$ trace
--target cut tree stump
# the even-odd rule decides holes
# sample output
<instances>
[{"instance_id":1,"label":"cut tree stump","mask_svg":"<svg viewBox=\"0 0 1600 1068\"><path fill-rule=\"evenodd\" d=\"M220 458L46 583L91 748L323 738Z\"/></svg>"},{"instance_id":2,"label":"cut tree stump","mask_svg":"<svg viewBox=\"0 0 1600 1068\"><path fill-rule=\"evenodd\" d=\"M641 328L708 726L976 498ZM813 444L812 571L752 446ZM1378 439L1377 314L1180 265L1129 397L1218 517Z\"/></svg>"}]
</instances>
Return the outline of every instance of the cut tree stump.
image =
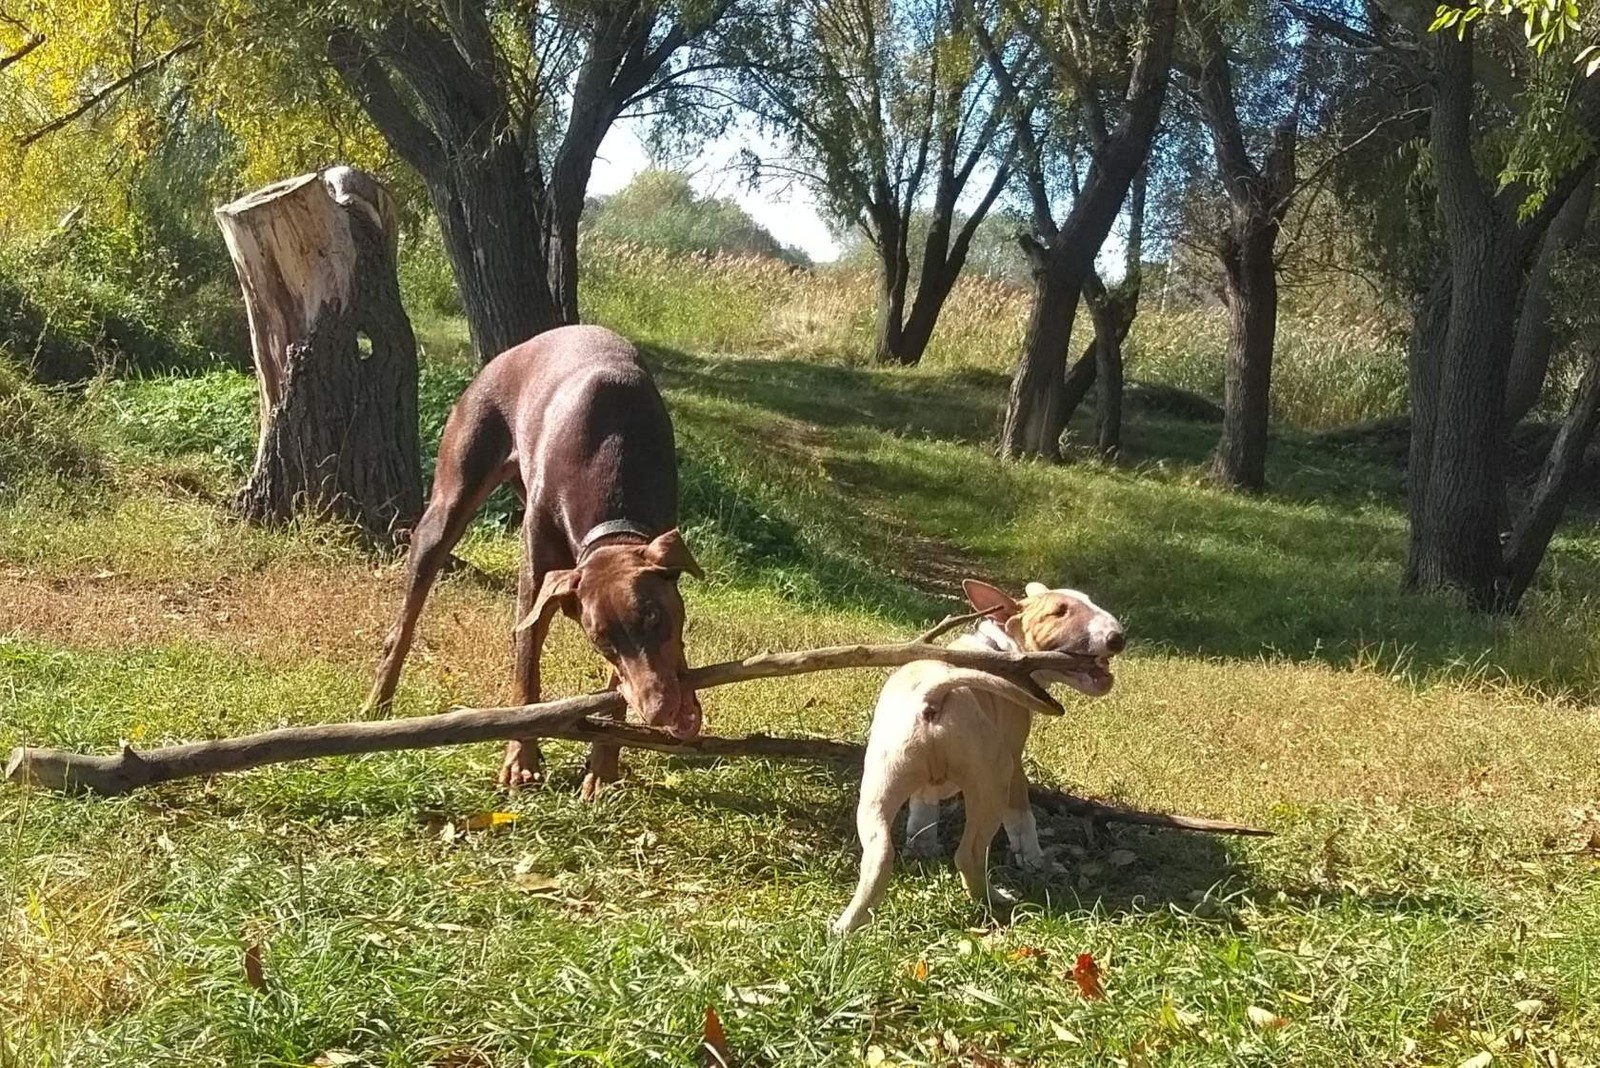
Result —
<instances>
[{"instance_id":1,"label":"cut tree stump","mask_svg":"<svg viewBox=\"0 0 1600 1068\"><path fill-rule=\"evenodd\" d=\"M250 521L271 525L307 515L353 523L370 542L386 544L413 525L422 509L421 457L417 411L418 364L415 337L400 300L396 266L396 215L392 197L374 177L346 166L276 182L214 211L241 283L250 328L260 407L258 450L252 475L237 499L238 510Z\"/></svg>"},{"instance_id":2,"label":"cut tree stump","mask_svg":"<svg viewBox=\"0 0 1600 1068\"><path fill-rule=\"evenodd\" d=\"M431 716L289 727L242 737L191 743L140 752L125 746L116 754L103 756L21 746L12 752L5 767L5 779L63 791L85 791L112 797L158 783L304 759L532 737L610 744L676 754L722 757L743 756L859 764L865 752L860 744L817 738L756 736L682 739L650 727L617 722L607 717L623 710L624 700L615 690L538 704L500 708L462 708ZM698 690L736 682L845 668L893 667L920 660L938 660L958 667L988 672L1012 682L1027 699L1059 707L1030 676L1034 672L1082 667L1084 658L1062 653L1016 654L930 645L928 639L969 616L948 620L913 641L889 645L832 647L789 653L768 653L691 670L688 681ZM1141 811L1050 793L1040 799L1056 809L1090 819L1237 835L1266 835L1266 830L1232 822Z\"/></svg>"}]
</instances>

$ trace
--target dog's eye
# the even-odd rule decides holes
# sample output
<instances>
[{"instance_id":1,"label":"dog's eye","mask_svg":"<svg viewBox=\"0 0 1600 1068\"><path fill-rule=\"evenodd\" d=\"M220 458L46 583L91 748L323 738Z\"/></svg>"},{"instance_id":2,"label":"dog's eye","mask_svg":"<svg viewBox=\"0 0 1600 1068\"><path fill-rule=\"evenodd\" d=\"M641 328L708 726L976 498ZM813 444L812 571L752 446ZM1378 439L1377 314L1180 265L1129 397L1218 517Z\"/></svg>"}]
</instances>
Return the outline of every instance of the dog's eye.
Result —
<instances>
[{"instance_id":1,"label":"dog's eye","mask_svg":"<svg viewBox=\"0 0 1600 1068\"><path fill-rule=\"evenodd\" d=\"M660 610L653 606L646 606L640 614L640 626L647 631L652 631L656 629L661 620Z\"/></svg>"}]
</instances>

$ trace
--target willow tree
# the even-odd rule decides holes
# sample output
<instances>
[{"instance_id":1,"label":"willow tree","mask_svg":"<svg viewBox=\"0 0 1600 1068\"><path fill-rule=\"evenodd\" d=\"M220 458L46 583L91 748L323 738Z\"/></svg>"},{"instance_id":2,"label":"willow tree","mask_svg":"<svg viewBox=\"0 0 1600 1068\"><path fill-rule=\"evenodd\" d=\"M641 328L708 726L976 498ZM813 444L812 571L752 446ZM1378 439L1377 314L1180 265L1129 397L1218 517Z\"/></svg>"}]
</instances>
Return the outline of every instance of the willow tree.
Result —
<instances>
[{"instance_id":1,"label":"willow tree","mask_svg":"<svg viewBox=\"0 0 1600 1068\"><path fill-rule=\"evenodd\" d=\"M331 9L325 56L397 154L415 169L429 192L477 350L484 360L542 330L578 319L578 228L587 186L601 141L624 114L687 107L700 78L722 66L715 33L734 0L585 0L553 5L524 0L490 4L483 0L420 0L401 6L373 2L366 10Z\"/></svg>"},{"instance_id":2,"label":"willow tree","mask_svg":"<svg viewBox=\"0 0 1600 1068\"><path fill-rule=\"evenodd\" d=\"M1520 316L1545 313L1526 299L1531 269L1557 217L1592 178L1600 132L1600 85L1558 49L1542 57L1527 52L1522 34L1499 20L1473 19L1431 34L1426 15L1396 0L1382 7L1383 18L1361 26L1313 12L1311 28L1361 49L1374 65L1366 80L1423 85L1428 159L1414 180L1429 192L1420 210L1432 217L1433 238L1416 308L1408 367L1412 416L1407 478L1411 529L1405 581L1408 588L1457 590L1476 610L1514 610L1534 576L1575 482L1573 476L1595 429L1596 385L1590 376L1573 396L1558 448L1551 450L1534 494L1517 506L1508 479L1507 395Z\"/></svg>"},{"instance_id":3,"label":"willow tree","mask_svg":"<svg viewBox=\"0 0 1600 1068\"><path fill-rule=\"evenodd\" d=\"M1004 101L1017 145L1017 164L1032 210L1032 231L1023 238L1034 280L1034 295L1018 365L1010 389L1000 445L1002 456L1057 458L1065 417L1064 393L1066 364L1077 306L1097 254L1121 211L1130 187L1146 161L1166 95L1177 19L1176 0L1090 0L1022 13L1006 7L1007 16L1037 48L1049 74L1040 91L1030 92L1023 76L1034 62L1025 52L1008 52L979 19L972 26ZM1076 167L1076 159L1064 159L1052 137L1052 126L1072 125L1084 132L1087 162L1066 216L1059 219L1052 195L1061 165Z\"/></svg>"},{"instance_id":4,"label":"willow tree","mask_svg":"<svg viewBox=\"0 0 1600 1068\"><path fill-rule=\"evenodd\" d=\"M978 15L959 0L799 0L783 31L761 42L759 53L745 57L741 76L750 108L789 144L784 160L750 159L754 172L797 177L817 193L833 217L859 229L876 254L880 278L874 347L878 362L916 364L927 347L941 309L965 263L974 237L1009 180L1009 141L999 96L967 20Z\"/></svg>"}]
</instances>

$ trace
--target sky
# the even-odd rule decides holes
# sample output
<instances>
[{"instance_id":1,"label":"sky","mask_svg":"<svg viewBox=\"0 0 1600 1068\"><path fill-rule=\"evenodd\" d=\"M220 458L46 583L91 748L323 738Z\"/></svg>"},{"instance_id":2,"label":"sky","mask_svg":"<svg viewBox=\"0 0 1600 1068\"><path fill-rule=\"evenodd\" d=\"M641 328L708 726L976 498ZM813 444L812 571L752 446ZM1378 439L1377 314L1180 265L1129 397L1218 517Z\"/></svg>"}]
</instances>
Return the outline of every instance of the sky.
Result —
<instances>
[{"instance_id":1,"label":"sky","mask_svg":"<svg viewBox=\"0 0 1600 1068\"><path fill-rule=\"evenodd\" d=\"M830 262L839 256L842 248L821 217L814 197L796 182L768 181L755 189L748 188L735 162L740 150L749 147L768 157L781 155L777 144L742 124L705 146L697 158L686 165L675 161L673 167L690 173L692 186L701 194L733 199L783 244L800 248L816 263ZM624 188L635 175L651 165L651 158L640 136L638 120L623 119L614 124L601 145L590 180L588 195L607 195ZM1124 220L1120 220L1101 249L1098 259L1103 277L1112 282L1120 277L1125 245ZM970 188L964 200L971 200L976 192Z\"/></svg>"}]
</instances>

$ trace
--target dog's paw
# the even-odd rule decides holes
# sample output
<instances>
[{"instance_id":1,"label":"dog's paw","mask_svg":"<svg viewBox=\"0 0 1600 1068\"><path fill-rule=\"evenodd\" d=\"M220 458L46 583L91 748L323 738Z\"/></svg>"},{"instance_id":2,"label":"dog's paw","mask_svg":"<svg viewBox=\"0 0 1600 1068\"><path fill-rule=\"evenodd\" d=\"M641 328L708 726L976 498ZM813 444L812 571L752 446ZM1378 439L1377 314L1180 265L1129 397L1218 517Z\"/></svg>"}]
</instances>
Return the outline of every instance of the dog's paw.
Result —
<instances>
[{"instance_id":1,"label":"dog's paw","mask_svg":"<svg viewBox=\"0 0 1600 1068\"><path fill-rule=\"evenodd\" d=\"M834 921L828 928L828 936L833 939L841 939L850 935L856 928L860 926L862 921L850 917L847 912Z\"/></svg>"}]
</instances>

